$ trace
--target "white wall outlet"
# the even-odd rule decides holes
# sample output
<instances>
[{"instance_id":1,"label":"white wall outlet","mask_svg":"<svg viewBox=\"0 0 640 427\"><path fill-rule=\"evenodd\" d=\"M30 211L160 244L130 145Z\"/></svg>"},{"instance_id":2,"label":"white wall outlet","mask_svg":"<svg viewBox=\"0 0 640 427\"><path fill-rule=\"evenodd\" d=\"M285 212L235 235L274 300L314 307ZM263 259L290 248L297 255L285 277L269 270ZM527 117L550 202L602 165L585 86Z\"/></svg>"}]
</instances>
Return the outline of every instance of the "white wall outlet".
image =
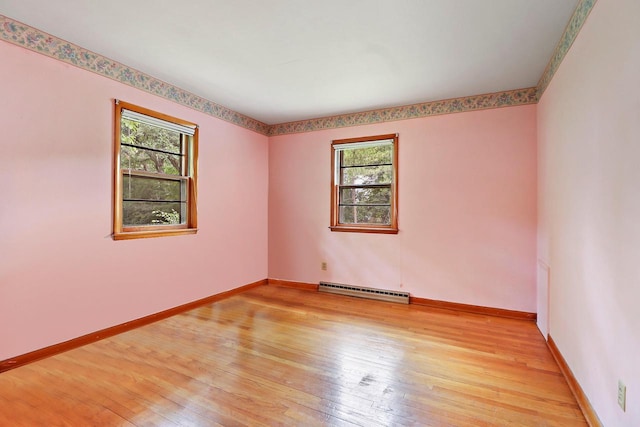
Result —
<instances>
[{"instance_id":1,"label":"white wall outlet","mask_svg":"<svg viewBox=\"0 0 640 427\"><path fill-rule=\"evenodd\" d=\"M326 271L327 269L327 262L323 262L325 261L321 262L321 270Z\"/></svg>"},{"instance_id":2,"label":"white wall outlet","mask_svg":"<svg viewBox=\"0 0 640 427\"><path fill-rule=\"evenodd\" d=\"M618 382L618 405L623 409L621 410L626 411L626 387L624 383L620 380Z\"/></svg>"}]
</instances>

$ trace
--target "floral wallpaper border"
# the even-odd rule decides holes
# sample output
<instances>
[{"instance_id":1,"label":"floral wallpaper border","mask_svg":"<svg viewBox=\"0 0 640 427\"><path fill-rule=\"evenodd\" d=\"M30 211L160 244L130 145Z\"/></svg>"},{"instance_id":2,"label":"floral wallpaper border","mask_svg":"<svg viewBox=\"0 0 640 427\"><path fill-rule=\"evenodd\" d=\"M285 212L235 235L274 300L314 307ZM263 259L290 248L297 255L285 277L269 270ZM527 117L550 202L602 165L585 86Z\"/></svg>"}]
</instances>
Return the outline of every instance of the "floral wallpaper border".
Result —
<instances>
[{"instance_id":1,"label":"floral wallpaper border","mask_svg":"<svg viewBox=\"0 0 640 427\"><path fill-rule=\"evenodd\" d=\"M269 125L220 105L134 69L2 15L0 15L0 39L17 45L161 97L261 134L271 136L387 122L447 114L537 103L546 89L583 25L597 0L580 0L537 86L528 88L414 104L291 122Z\"/></svg>"},{"instance_id":2,"label":"floral wallpaper border","mask_svg":"<svg viewBox=\"0 0 640 427\"><path fill-rule=\"evenodd\" d=\"M165 82L71 43L14 20L0 14L0 39L86 70L186 106L215 117L259 133L267 135L269 129L269 125L232 110Z\"/></svg>"},{"instance_id":3,"label":"floral wallpaper border","mask_svg":"<svg viewBox=\"0 0 640 427\"><path fill-rule=\"evenodd\" d=\"M550 60L537 85L537 98L540 99L551 81L554 75L573 43L594 6L597 0L580 0Z\"/></svg>"},{"instance_id":4,"label":"floral wallpaper border","mask_svg":"<svg viewBox=\"0 0 640 427\"><path fill-rule=\"evenodd\" d=\"M529 104L537 103L536 87L472 96L423 103L333 116L272 125L268 135L272 136L362 125L410 119L438 115Z\"/></svg>"}]
</instances>

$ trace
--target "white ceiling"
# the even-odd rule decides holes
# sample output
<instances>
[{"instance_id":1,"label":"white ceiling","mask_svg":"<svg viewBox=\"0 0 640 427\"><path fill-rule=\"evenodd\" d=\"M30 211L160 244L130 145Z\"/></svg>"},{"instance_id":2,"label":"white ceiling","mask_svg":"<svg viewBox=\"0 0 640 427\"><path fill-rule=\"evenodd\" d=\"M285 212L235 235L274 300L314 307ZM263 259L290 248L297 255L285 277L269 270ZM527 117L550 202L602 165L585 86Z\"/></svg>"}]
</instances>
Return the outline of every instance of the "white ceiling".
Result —
<instances>
[{"instance_id":1,"label":"white ceiling","mask_svg":"<svg viewBox=\"0 0 640 427\"><path fill-rule=\"evenodd\" d=\"M542 74L579 0L154 0L0 0L0 13L115 60L268 124L535 86Z\"/></svg>"}]
</instances>

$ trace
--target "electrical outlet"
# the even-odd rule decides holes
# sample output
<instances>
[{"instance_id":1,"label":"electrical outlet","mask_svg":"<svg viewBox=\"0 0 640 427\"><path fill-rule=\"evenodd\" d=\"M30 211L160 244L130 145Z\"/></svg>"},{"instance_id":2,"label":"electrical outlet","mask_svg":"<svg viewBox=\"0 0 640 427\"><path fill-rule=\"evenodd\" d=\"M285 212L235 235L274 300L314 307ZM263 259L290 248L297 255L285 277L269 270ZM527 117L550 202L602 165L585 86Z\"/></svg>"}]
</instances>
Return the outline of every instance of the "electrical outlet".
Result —
<instances>
[{"instance_id":1,"label":"electrical outlet","mask_svg":"<svg viewBox=\"0 0 640 427\"><path fill-rule=\"evenodd\" d=\"M327 269L327 262L322 262L321 265L321 270L326 271Z\"/></svg>"},{"instance_id":2,"label":"electrical outlet","mask_svg":"<svg viewBox=\"0 0 640 427\"><path fill-rule=\"evenodd\" d=\"M621 407L623 411L626 411L626 386L622 382L620 379L618 382L618 403L620 407Z\"/></svg>"}]
</instances>

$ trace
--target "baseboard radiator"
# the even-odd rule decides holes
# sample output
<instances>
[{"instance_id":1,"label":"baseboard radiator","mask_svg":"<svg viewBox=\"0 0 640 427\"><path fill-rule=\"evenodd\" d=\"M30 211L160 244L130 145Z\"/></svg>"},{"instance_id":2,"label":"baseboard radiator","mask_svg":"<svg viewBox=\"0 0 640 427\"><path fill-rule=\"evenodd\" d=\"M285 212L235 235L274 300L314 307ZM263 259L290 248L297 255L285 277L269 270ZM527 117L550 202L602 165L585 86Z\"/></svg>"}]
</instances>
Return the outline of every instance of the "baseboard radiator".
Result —
<instances>
[{"instance_id":1,"label":"baseboard radiator","mask_svg":"<svg viewBox=\"0 0 640 427\"><path fill-rule=\"evenodd\" d=\"M349 285L325 282L320 282L317 291L364 298L407 304L409 304L409 293L371 288L354 286Z\"/></svg>"}]
</instances>

